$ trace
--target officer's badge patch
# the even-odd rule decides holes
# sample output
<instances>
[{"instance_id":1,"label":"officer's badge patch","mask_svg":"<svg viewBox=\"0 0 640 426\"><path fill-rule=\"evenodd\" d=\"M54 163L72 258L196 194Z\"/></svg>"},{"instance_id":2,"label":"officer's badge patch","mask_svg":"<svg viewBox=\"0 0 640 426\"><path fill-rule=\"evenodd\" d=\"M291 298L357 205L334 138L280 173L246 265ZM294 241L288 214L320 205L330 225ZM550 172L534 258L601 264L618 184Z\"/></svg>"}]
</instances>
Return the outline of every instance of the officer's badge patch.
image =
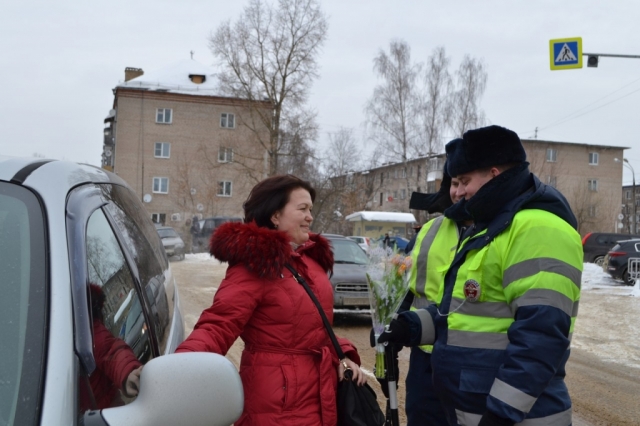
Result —
<instances>
[{"instance_id":1,"label":"officer's badge patch","mask_svg":"<svg viewBox=\"0 0 640 426\"><path fill-rule=\"evenodd\" d=\"M472 302L476 301L480 298L481 290L481 286L476 280L470 279L465 282L464 287L464 295L466 299Z\"/></svg>"}]
</instances>

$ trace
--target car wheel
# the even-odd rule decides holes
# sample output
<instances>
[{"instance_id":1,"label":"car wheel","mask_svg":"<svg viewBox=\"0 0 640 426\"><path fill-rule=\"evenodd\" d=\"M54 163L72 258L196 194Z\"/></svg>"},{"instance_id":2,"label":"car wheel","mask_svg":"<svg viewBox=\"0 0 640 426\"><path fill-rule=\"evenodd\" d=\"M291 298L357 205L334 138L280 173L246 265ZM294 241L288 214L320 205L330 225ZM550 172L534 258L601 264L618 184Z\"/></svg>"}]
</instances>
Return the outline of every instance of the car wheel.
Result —
<instances>
[{"instance_id":1,"label":"car wheel","mask_svg":"<svg viewBox=\"0 0 640 426\"><path fill-rule=\"evenodd\" d=\"M628 285L632 286L635 285L635 280L632 278L631 277L627 270L625 270L622 275L622 278L625 284Z\"/></svg>"},{"instance_id":2,"label":"car wheel","mask_svg":"<svg viewBox=\"0 0 640 426\"><path fill-rule=\"evenodd\" d=\"M594 259L593 263L594 263L602 268L604 260L604 256L598 256Z\"/></svg>"}]
</instances>

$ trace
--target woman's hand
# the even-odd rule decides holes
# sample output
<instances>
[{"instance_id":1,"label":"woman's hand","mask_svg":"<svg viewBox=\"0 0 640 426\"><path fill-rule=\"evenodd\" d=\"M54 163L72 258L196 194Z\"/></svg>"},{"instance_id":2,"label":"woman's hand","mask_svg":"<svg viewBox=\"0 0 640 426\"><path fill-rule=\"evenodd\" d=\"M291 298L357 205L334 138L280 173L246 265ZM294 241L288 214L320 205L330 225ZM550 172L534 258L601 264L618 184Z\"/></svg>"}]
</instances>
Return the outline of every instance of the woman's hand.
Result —
<instances>
[{"instance_id":1,"label":"woman's hand","mask_svg":"<svg viewBox=\"0 0 640 426\"><path fill-rule=\"evenodd\" d=\"M356 383L359 387L363 385L367 382L366 376L365 375L357 364L349 359L350 358L346 358L338 364L338 371L339 381L342 381L344 378L344 374L345 368L343 363L346 363L347 367L352 370L352 381Z\"/></svg>"},{"instance_id":2,"label":"woman's hand","mask_svg":"<svg viewBox=\"0 0 640 426\"><path fill-rule=\"evenodd\" d=\"M138 395L140 386L140 376L143 366L141 366L135 369L130 373L125 381L124 392L127 397L133 397Z\"/></svg>"}]
</instances>

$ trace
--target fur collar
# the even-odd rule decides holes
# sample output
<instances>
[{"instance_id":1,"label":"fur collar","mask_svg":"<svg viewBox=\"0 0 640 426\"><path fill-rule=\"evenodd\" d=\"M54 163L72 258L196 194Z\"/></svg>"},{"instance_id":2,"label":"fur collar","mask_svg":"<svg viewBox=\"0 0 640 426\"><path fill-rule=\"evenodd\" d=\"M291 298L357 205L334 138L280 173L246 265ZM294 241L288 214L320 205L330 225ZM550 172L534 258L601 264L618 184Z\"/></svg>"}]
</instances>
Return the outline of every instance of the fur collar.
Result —
<instances>
[{"instance_id":1,"label":"fur collar","mask_svg":"<svg viewBox=\"0 0 640 426\"><path fill-rule=\"evenodd\" d=\"M288 236L285 232L259 227L254 223L249 224L228 222L218 227L212 235L210 242L210 254L222 262L227 262L231 265L239 263L244 264L246 268L262 278L273 279L279 277L286 263L291 262L296 253L303 253L313 259L326 271L331 271L334 263L333 254L328 240L318 234L310 234L310 239L294 253Z\"/></svg>"}]
</instances>

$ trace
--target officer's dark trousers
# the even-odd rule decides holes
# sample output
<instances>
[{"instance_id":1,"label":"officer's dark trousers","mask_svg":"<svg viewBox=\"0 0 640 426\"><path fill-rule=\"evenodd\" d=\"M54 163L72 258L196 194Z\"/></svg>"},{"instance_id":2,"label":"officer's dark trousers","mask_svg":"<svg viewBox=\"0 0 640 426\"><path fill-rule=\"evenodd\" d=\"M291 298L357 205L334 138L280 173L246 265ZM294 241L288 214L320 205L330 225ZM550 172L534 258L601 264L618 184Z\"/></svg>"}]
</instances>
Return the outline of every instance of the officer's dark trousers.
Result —
<instances>
[{"instance_id":1,"label":"officer's dark trousers","mask_svg":"<svg viewBox=\"0 0 640 426\"><path fill-rule=\"evenodd\" d=\"M406 380L406 403L405 407L407 419L407 426L448 426L445 414L434 388L432 378L431 355L414 346L411 350L409 368Z\"/></svg>"}]
</instances>

